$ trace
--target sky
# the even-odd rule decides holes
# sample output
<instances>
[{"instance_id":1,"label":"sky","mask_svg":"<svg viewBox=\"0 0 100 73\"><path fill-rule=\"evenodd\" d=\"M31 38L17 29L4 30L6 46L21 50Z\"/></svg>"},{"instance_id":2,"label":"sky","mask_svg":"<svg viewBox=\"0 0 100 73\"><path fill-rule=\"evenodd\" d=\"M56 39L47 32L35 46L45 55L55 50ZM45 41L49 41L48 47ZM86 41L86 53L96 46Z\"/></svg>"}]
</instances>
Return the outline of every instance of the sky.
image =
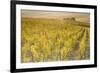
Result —
<instances>
[{"instance_id":1,"label":"sky","mask_svg":"<svg viewBox=\"0 0 100 73\"><path fill-rule=\"evenodd\" d=\"M59 19L70 18L75 17L76 19L77 20L83 22L90 22L90 14L88 13L82 13L76 12L78 13L74 12L63 12L59 11L61 12L56 11L58 12L54 11L44 11L30 10L21 10L21 16L27 18L46 18L50 19L48 18L53 19Z\"/></svg>"}]
</instances>

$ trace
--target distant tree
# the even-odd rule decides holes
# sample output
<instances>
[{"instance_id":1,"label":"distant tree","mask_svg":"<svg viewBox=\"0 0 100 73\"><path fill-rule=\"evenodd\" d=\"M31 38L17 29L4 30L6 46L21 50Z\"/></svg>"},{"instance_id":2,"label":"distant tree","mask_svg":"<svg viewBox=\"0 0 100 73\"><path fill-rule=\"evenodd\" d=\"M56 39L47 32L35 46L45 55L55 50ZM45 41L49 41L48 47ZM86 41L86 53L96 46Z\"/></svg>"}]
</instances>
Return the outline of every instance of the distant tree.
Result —
<instances>
[{"instance_id":1,"label":"distant tree","mask_svg":"<svg viewBox=\"0 0 100 73\"><path fill-rule=\"evenodd\" d=\"M70 17L72 18L64 18L64 20L72 20L76 21L76 18L74 17Z\"/></svg>"},{"instance_id":2,"label":"distant tree","mask_svg":"<svg viewBox=\"0 0 100 73\"><path fill-rule=\"evenodd\" d=\"M76 21L75 17L70 18L75 21Z\"/></svg>"}]
</instances>

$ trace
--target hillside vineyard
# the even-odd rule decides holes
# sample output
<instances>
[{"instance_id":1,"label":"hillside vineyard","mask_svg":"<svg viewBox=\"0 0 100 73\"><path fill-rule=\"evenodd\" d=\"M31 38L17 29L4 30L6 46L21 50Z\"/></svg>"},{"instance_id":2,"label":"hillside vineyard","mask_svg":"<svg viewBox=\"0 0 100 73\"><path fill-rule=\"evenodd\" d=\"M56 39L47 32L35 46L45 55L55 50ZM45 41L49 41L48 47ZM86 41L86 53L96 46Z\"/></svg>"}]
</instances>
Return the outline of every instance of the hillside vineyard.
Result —
<instances>
[{"instance_id":1,"label":"hillside vineyard","mask_svg":"<svg viewBox=\"0 0 100 73\"><path fill-rule=\"evenodd\" d=\"M60 61L68 61L73 60L71 61L78 60L85 60L90 59L90 24L88 23L80 22L75 20L59 19L55 19L37 18L26 18L22 17L21 24L21 61L22 63L33 62L43 62Z\"/></svg>"}]
</instances>

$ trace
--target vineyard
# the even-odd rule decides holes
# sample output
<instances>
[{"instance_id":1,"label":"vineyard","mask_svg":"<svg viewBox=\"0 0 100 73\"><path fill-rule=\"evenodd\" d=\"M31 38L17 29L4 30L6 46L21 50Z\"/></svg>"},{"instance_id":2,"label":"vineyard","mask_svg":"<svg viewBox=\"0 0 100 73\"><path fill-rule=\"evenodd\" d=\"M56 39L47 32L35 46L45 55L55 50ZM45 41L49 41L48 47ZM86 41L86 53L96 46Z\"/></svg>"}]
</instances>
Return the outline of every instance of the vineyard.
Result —
<instances>
[{"instance_id":1,"label":"vineyard","mask_svg":"<svg viewBox=\"0 0 100 73\"><path fill-rule=\"evenodd\" d=\"M21 33L21 59L22 63L33 62L42 62L57 61L61 61L78 60L86 60L90 58L90 28L89 26L87 27L85 26L79 22L75 21L71 21L60 19L50 19L34 18L22 18L21 25L22 23L21 30L22 28ZM88 25L90 24L86 24ZM75 24L76 23L78 24Z\"/></svg>"}]
</instances>

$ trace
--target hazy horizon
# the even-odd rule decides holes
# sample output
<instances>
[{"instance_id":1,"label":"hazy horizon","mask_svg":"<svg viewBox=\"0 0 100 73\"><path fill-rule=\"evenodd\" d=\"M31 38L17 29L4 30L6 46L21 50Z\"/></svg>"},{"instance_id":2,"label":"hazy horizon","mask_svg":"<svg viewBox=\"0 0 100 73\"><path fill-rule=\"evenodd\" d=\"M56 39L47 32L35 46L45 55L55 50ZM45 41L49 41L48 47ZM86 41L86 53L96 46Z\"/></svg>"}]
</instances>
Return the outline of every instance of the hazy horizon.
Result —
<instances>
[{"instance_id":1,"label":"hazy horizon","mask_svg":"<svg viewBox=\"0 0 100 73\"><path fill-rule=\"evenodd\" d=\"M23 10L22 8L21 12L21 16L27 18L44 18L57 19L71 18L73 17L77 19L76 20L83 22L90 22L90 13L86 13L72 12L64 12L58 11L60 12L54 11L45 11L31 10Z\"/></svg>"}]
</instances>

